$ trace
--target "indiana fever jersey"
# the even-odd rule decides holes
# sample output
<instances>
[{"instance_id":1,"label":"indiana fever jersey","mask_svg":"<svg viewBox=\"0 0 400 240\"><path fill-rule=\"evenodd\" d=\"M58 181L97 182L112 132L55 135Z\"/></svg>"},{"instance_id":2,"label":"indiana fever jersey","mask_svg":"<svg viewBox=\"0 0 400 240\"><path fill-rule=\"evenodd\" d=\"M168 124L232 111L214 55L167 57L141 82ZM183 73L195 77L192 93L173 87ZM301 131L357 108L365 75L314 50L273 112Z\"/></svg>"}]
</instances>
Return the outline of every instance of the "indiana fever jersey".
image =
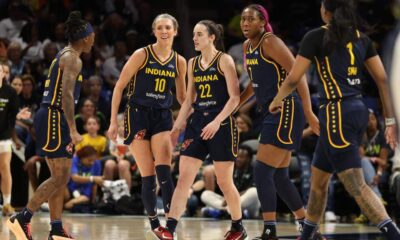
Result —
<instances>
[{"instance_id":1,"label":"indiana fever jersey","mask_svg":"<svg viewBox=\"0 0 400 240\"><path fill-rule=\"evenodd\" d=\"M57 54L50 67L47 79L45 82L43 97L42 103L55 107L53 108L62 109L62 80L63 72L59 65L60 59L63 54L72 50L69 48L65 48ZM74 97L75 105L78 102L80 94L80 90L83 78L80 72L77 78L76 83L75 81Z\"/></svg>"},{"instance_id":2,"label":"indiana fever jersey","mask_svg":"<svg viewBox=\"0 0 400 240\"><path fill-rule=\"evenodd\" d=\"M197 97L195 102L193 105L195 110L206 112L216 112L221 111L224 107L229 98L225 76L220 68L219 63L222 52L218 52L214 58L206 68L201 67L201 60L202 56L200 55L194 58L193 63L193 69L192 69Z\"/></svg>"},{"instance_id":3,"label":"indiana fever jersey","mask_svg":"<svg viewBox=\"0 0 400 240\"><path fill-rule=\"evenodd\" d=\"M277 93L279 88L286 77L286 73L285 69L276 62L274 60L266 58L263 54L262 50L262 43L265 38L272 35L272 33L264 33L256 47L251 46L249 43L246 50L246 64L248 73L251 80L254 91L256 98L257 104L260 106L268 106L273 99Z\"/></svg>"},{"instance_id":4,"label":"indiana fever jersey","mask_svg":"<svg viewBox=\"0 0 400 240\"><path fill-rule=\"evenodd\" d=\"M168 59L163 62L160 60L154 52L151 45L144 48L146 54L146 58L143 64L133 78L130 83L128 91L128 95L131 104L136 104L149 107L164 109L170 108L173 102L173 98L171 90L174 85L175 79L179 76L178 63L178 55L174 50Z\"/></svg>"},{"instance_id":5,"label":"indiana fever jersey","mask_svg":"<svg viewBox=\"0 0 400 240\"><path fill-rule=\"evenodd\" d=\"M376 51L372 45L372 41L365 35L357 31L355 32L356 36L355 40L346 44L345 46L337 47L329 52L325 51L323 45L325 32L327 31L328 27L324 26L307 32L302 42L299 52L300 55L312 61L315 66L318 77L321 83L318 87L319 95L322 100L332 100L346 98L361 95L361 81L363 74L364 63L367 59L377 55Z\"/></svg>"}]
</instances>

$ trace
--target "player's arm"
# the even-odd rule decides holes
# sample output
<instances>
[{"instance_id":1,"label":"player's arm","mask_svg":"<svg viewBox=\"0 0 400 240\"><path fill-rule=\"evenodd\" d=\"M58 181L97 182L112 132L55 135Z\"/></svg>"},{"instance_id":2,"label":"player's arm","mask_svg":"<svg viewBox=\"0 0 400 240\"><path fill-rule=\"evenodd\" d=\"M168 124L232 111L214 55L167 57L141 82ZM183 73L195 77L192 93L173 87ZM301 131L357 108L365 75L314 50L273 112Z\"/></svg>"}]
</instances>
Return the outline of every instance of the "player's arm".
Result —
<instances>
[{"instance_id":1,"label":"player's arm","mask_svg":"<svg viewBox=\"0 0 400 240\"><path fill-rule=\"evenodd\" d=\"M254 94L254 90L252 86L252 80L250 75L249 74L250 79L249 83L242 93L241 92L239 103L237 109L238 111ZM245 58L246 50L248 46L249 42L249 40L246 40L243 44L243 48L244 60ZM245 68L246 70L247 72L247 68ZM245 65L247 64L245 63L244 63Z\"/></svg>"},{"instance_id":2,"label":"player's arm","mask_svg":"<svg viewBox=\"0 0 400 240\"><path fill-rule=\"evenodd\" d=\"M176 79L176 98L180 105L182 105L185 99L186 91L186 80L187 64L185 58L179 55L178 56L178 65L179 75Z\"/></svg>"},{"instance_id":3,"label":"player's arm","mask_svg":"<svg viewBox=\"0 0 400 240\"><path fill-rule=\"evenodd\" d=\"M265 57L267 55L276 61L280 65L288 72L290 73L291 70L295 61L294 57L282 40L275 36L271 36L264 39L263 44L263 53ZM302 101L305 116L313 131L319 136L319 122L317 117L313 114L312 108L308 85L307 80L304 74L300 78L298 84L296 84L297 90Z\"/></svg>"},{"instance_id":4,"label":"player's arm","mask_svg":"<svg viewBox=\"0 0 400 240\"><path fill-rule=\"evenodd\" d=\"M127 62L124 66L122 70L119 78L115 86L113 93L111 105L111 115L109 133L110 138L115 141L117 136L117 116L122 96L123 91L131 79L136 73L144 63L147 54L144 48L141 48L133 53Z\"/></svg>"},{"instance_id":5,"label":"player's arm","mask_svg":"<svg viewBox=\"0 0 400 240\"><path fill-rule=\"evenodd\" d=\"M225 76L229 98L227 102L221 112L216 116L215 120L220 123L224 120L230 115L231 115L234 110L238 105L240 100L240 96L239 83L237 75L233 58L227 54L223 54L220 58L219 64L221 69Z\"/></svg>"},{"instance_id":6,"label":"player's arm","mask_svg":"<svg viewBox=\"0 0 400 240\"><path fill-rule=\"evenodd\" d=\"M386 119L393 119L393 122L386 122L386 131L385 133L387 142L393 150L397 145L397 135L396 124L394 120L393 108L392 104L390 100L390 94L387 82L387 77L381 60L379 56L375 54L375 56L369 58L365 61L365 65L368 71L371 75L375 81L379 91L380 98L383 104L384 114Z\"/></svg>"},{"instance_id":7,"label":"player's arm","mask_svg":"<svg viewBox=\"0 0 400 240\"><path fill-rule=\"evenodd\" d=\"M188 65L188 69L187 73L188 79L188 84L186 92L186 96L185 99L181 105L181 107L177 118L174 124L173 130L174 129L181 131L192 109L192 103L195 101L196 97L196 93L194 83L193 70L193 66L194 58L193 58L189 60Z\"/></svg>"},{"instance_id":8,"label":"player's arm","mask_svg":"<svg viewBox=\"0 0 400 240\"><path fill-rule=\"evenodd\" d=\"M81 70L82 66L82 62L78 55L70 52L66 52L61 58L60 63L63 69L62 82L62 103L64 114L70 130L71 135L76 134L77 132L76 126L74 118L75 111L74 110L75 106L74 97L74 93L76 80ZM75 140L72 139L74 144L76 144Z\"/></svg>"}]
</instances>

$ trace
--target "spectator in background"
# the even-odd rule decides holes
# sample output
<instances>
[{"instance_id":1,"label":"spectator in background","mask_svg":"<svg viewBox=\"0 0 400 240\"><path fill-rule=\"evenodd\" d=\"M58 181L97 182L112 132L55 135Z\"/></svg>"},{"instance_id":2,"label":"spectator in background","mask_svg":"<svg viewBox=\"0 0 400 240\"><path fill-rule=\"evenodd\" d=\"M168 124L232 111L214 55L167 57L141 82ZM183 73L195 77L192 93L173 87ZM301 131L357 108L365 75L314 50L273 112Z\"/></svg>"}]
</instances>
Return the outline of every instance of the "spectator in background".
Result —
<instances>
[{"instance_id":1,"label":"spectator in background","mask_svg":"<svg viewBox=\"0 0 400 240\"><path fill-rule=\"evenodd\" d=\"M3 61L5 62L1 62L0 65L2 66L4 74L4 81L7 83L9 83L10 77L11 75L10 70L11 72L10 67L10 66L7 61Z\"/></svg>"},{"instance_id":2,"label":"spectator in background","mask_svg":"<svg viewBox=\"0 0 400 240\"><path fill-rule=\"evenodd\" d=\"M259 216L260 208L260 203L258 199L257 191L254 185L253 174L253 168L251 163L253 154L251 148L244 146L240 146L239 148L237 160L235 163L235 169L233 175L234 183L240 193L241 207L245 217L250 218L256 218ZM202 193L201 198L202 202L207 206L220 210L228 211L226 203L222 195L218 194L213 191L206 190Z\"/></svg>"},{"instance_id":3,"label":"spectator in background","mask_svg":"<svg viewBox=\"0 0 400 240\"><path fill-rule=\"evenodd\" d=\"M252 129L252 121L248 115L241 113L236 117L236 121L239 133L239 143L241 143L247 140L253 139L257 139L258 138L258 134L254 131Z\"/></svg>"},{"instance_id":4,"label":"spectator in background","mask_svg":"<svg viewBox=\"0 0 400 240\"><path fill-rule=\"evenodd\" d=\"M8 43L9 43L7 39L1 38L0 39L0 61L7 61L7 55Z\"/></svg>"},{"instance_id":5,"label":"spectator in background","mask_svg":"<svg viewBox=\"0 0 400 240\"><path fill-rule=\"evenodd\" d=\"M97 75L93 75L88 79L90 88L90 91L88 97L90 99L94 102L95 106L101 106L100 110L99 108L100 113L101 111L106 118L107 119L109 119L111 113L110 112L111 106L110 99L104 96L106 94L102 94L102 91L103 81L101 77Z\"/></svg>"},{"instance_id":6,"label":"spectator in background","mask_svg":"<svg viewBox=\"0 0 400 240\"><path fill-rule=\"evenodd\" d=\"M127 54L127 48L125 42L121 41L117 41L114 45L114 56L110 58L106 59L103 65L103 73L102 73L105 80L107 86L109 90L113 89L118 79L122 69L129 57Z\"/></svg>"},{"instance_id":7,"label":"spectator in background","mask_svg":"<svg viewBox=\"0 0 400 240\"><path fill-rule=\"evenodd\" d=\"M12 76L19 75L21 75L26 72L26 69L28 66L22 58L22 50L21 45L17 42L11 42L8 47L7 53L8 55L9 62L10 68L10 72Z\"/></svg>"},{"instance_id":8,"label":"spectator in background","mask_svg":"<svg viewBox=\"0 0 400 240\"><path fill-rule=\"evenodd\" d=\"M360 147L361 164L363 171L365 181L382 201L387 204L382 198L382 194L379 189L379 185L380 179L387 166L387 159L390 151L383 132L381 130L377 115L372 109L369 109L369 118L367 127L365 135L364 135L362 144ZM368 221L367 217L363 213L359 217L354 220L357 223L367 223Z\"/></svg>"},{"instance_id":9,"label":"spectator in background","mask_svg":"<svg viewBox=\"0 0 400 240\"><path fill-rule=\"evenodd\" d=\"M5 74L4 74L2 65L0 65L0 100L1 98L0 107L0 165L1 189L3 201L3 207L2 212L3 216L8 216L14 214L14 209L11 205L11 191L12 181L11 174L10 165L12 154L12 149L11 147L12 143L11 138L14 137L13 135L16 118L18 111L18 98L15 91L11 86L7 85L4 78Z\"/></svg>"},{"instance_id":10,"label":"spectator in background","mask_svg":"<svg viewBox=\"0 0 400 240\"><path fill-rule=\"evenodd\" d=\"M101 186L103 184L103 180L100 161L96 160L97 156L96 150L91 146L86 146L81 149L77 151L76 155L72 158L71 174L71 178L68 184L68 189L66 192L64 200L65 203L64 206L65 209L72 209L74 205L88 203L95 203L95 197L97 193L97 186Z\"/></svg>"},{"instance_id":11,"label":"spectator in background","mask_svg":"<svg viewBox=\"0 0 400 240\"><path fill-rule=\"evenodd\" d=\"M4 19L0 21L0 37L3 38L11 40L17 38L20 34L22 27L28 22L26 21L27 17L25 13L24 13L22 4L18 1L12 1L10 5L9 6L9 12L8 10L9 17Z\"/></svg>"},{"instance_id":12,"label":"spectator in background","mask_svg":"<svg viewBox=\"0 0 400 240\"><path fill-rule=\"evenodd\" d=\"M100 123L98 118L94 116L90 116L86 121L84 127L87 133L83 134L82 137L82 141L76 145L76 150L78 151L86 146L91 146L96 150L97 154L99 157L103 156L106 150L107 142L107 138L101 135L97 135L100 128Z\"/></svg>"},{"instance_id":13,"label":"spectator in background","mask_svg":"<svg viewBox=\"0 0 400 240\"><path fill-rule=\"evenodd\" d=\"M136 172L140 175L137 168L136 164L129 150L128 146L124 145L124 117L122 114L117 116L118 126L118 132L117 136L116 143L110 141L110 151L111 155L105 157L104 172L104 179L107 180L121 179L125 179L125 180L130 190L133 184L132 179L132 171ZM136 184L135 182L135 187L137 187Z\"/></svg>"},{"instance_id":14,"label":"spectator in background","mask_svg":"<svg viewBox=\"0 0 400 240\"><path fill-rule=\"evenodd\" d=\"M107 127L107 122L105 117L101 112L97 111L96 107L93 101L92 100L87 98L88 99L83 100L80 109L79 114L75 115L75 120L77 128L78 133L83 134L87 132L84 128L85 123L89 118L90 117L96 117L99 119L100 125L99 134L104 135L105 132Z\"/></svg>"},{"instance_id":15,"label":"spectator in background","mask_svg":"<svg viewBox=\"0 0 400 240\"><path fill-rule=\"evenodd\" d=\"M59 23L57 23L54 30L54 36L52 40L52 42L56 45L57 51L57 52L64 48L66 46L65 29L65 24L61 22Z\"/></svg>"}]
</instances>

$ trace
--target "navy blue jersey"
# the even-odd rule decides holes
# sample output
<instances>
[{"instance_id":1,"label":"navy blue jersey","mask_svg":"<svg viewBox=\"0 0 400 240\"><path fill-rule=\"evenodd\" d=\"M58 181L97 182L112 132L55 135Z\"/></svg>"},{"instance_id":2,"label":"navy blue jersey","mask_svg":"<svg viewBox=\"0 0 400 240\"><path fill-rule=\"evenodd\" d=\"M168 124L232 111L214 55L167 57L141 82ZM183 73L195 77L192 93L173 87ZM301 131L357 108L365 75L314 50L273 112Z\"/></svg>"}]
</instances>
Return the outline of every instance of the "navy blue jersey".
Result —
<instances>
[{"instance_id":1,"label":"navy blue jersey","mask_svg":"<svg viewBox=\"0 0 400 240\"><path fill-rule=\"evenodd\" d=\"M170 108L173 102L173 98L171 90L174 85L175 79L179 76L178 63L178 55L174 50L168 59L163 62L159 60L157 56L154 52L151 45L144 48L146 54L146 58L143 64L134 76L130 83L128 90L128 95L130 104L136 104L149 107L164 109Z\"/></svg>"},{"instance_id":2,"label":"navy blue jersey","mask_svg":"<svg viewBox=\"0 0 400 240\"><path fill-rule=\"evenodd\" d=\"M365 35L357 31L355 40L348 43L345 46L337 47L329 52L325 51L324 50L323 44L325 32L329 29L325 26L312 30L306 34L302 41L299 53L302 56L312 61L315 66L321 83L318 87L319 95L322 100L334 100L361 95L361 89L362 69L366 60L377 55L376 51L372 45L372 41Z\"/></svg>"},{"instance_id":3,"label":"navy blue jersey","mask_svg":"<svg viewBox=\"0 0 400 240\"><path fill-rule=\"evenodd\" d=\"M65 48L57 54L50 67L47 79L45 82L45 84L42 102L43 104L47 104L56 108L62 109L62 78L63 72L60 67L59 64L62 55L67 52L72 50L68 48ZM79 74L76 81L75 85L74 94L74 99L76 105L78 101L80 94L80 90L83 78L81 74Z\"/></svg>"},{"instance_id":4,"label":"navy blue jersey","mask_svg":"<svg viewBox=\"0 0 400 240\"><path fill-rule=\"evenodd\" d=\"M199 111L206 112L216 112L221 111L224 107L229 98L226 80L224 75L219 65L219 61L223 53L219 51L209 65L205 69L201 65L201 60L202 56L200 55L194 58L192 70L193 74L196 93L197 95L196 100L193 105L194 109Z\"/></svg>"},{"instance_id":5,"label":"navy blue jersey","mask_svg":"<svg viewBox=\"0 0 400 240\"><path fill-rule=\"evenodd\" d=\"M271 33L264 33L260 40L258 44L254 47L249 43L246 50L246 64L248 73L251 80L254 91L256 98L257 104L260 106L268 106L273 99L277 93L279 88L286 77L286 73L285 69L276 62L274 60L266 58L263 54L262 44L265 38L273 34Z\"/></svg>"}]
</instances>

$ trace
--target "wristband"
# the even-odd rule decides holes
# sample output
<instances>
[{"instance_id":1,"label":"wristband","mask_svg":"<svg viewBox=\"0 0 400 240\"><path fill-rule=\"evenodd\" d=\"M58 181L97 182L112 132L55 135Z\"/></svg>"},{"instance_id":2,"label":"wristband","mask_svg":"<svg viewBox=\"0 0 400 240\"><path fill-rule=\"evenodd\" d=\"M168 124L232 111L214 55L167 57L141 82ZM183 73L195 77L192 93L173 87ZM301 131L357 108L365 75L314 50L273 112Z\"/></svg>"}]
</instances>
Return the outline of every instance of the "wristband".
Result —
<instances>
[{"instance_id":1,"label":"wristband","mask_svg":"<svg viewBox=\"0 0 400 240\"><path fill-rule=\"evenodd\" d=\"M385 118L385 125L388 126L395 125L396 123L396 122L395 118Z\"/></svg>"},{"instance_id":2,"label":"wristband","mask_svg":"<svg viewBox=\"0 0 400 240\"><path fill-rule=\"evenodd\" d=\"M92 184L94 180L92 175L91 177L90 175L89 179Z\"/></svg>"}]
</instances>

